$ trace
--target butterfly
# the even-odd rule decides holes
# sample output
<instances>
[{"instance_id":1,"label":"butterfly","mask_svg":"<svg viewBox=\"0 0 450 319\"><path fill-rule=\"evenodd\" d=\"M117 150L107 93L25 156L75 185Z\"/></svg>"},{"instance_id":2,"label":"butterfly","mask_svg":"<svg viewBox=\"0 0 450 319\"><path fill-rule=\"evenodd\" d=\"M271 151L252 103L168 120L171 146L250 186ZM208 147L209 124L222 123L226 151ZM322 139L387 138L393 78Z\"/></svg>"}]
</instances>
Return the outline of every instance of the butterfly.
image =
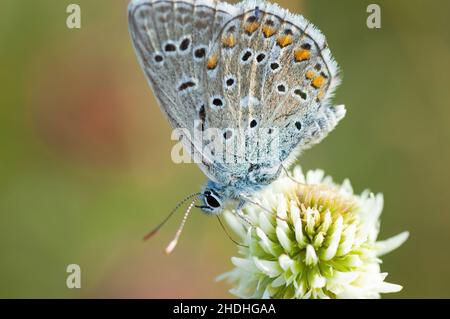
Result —
<instances>
[{"instance_id":1,"label":"butterfly","mask_svg":"<svg viewBox=\"0 0 450 319\"><path fill-rule=\"evenodd\" d=\"M324 35L312 24L302 16L293 14L275 4L259 0L247 0L235 5L213 0L132 0L129 6L129 30L138 60L163 112L174 129L182 129L184 133L180 137L185 148L196 161L209 180L200 193L195 194L202 202L201 209L208 214L219 214L229 200L234 201L241 207L253 193L265 187L278 178L284 168L289 166L302 151L321 141L345 115L344 105L334 106L329 102L340 81L338 66L332 56ZM205 134L212 129L215 134Z\"/></svg>"}]
</instances>

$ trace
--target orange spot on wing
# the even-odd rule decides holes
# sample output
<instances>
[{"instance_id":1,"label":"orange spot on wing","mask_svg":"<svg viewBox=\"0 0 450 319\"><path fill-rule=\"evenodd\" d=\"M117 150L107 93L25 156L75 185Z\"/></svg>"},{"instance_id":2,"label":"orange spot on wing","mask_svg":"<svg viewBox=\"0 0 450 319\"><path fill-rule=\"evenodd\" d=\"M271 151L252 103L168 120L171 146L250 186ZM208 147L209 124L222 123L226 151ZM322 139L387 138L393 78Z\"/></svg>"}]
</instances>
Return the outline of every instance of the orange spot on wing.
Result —
<instances>
[{"instance_id":1,"label":"orange spot on wing","mask_svg":"<svg viewBox=\"0 0 450 319\"><path fill-rule=\"evenodd\" d=\"M314 88L318 88L322 87L325 82L325 78L322 76L318 76L315 78L314 79L311 84Z\"/></svg>"},{"instance_id":2,"label":"orange spot on wing","mask_svg":"<svg viewBox=\"0 0 450 319\"><path fill-rule=\"evenodd\" d=\"M215 69L218 63L218 54L213 54L207 61L207 67L210 71L211 70Z\"/></svg>"},{"instance_id":3,"label":"orange spot on wing","mask_svg":"<svg viewBox=\"0 0 450 319\"><path fill-rule=\"evenodd\" d=\"M225 47L232 48L236 45L236 41L234 35L231 33L224 38L222 42Z\"/></svg>"},{"instance_id":4,"label":"orange spot on wing","mask_svg":"<svg viewBox=\"0 0 450 319\"><path fill-rule=\"evenodd\" d=\"M265 37L268 38L272 36L274 33L275 35L276 29L274 27L265 25L264 27L263 25L262 31Z\"/></svg>"},{"instance_id":5,"label":"orange spot on wing","mask_svg":"<svg viewBox=\"0 0 450 319\"><path fill-rule=\"evenodd\" d=\"M293 43L293 37L290 35L283 35L277 38L277 44L282 48L283 48Z\"/></svg>"},{"instance_id":6,"label":"orange spot on wing","mask_svg":"<svg viewBox=\"0 0 450 319\"><path fill-rule=\"evenodd\" d=\"M296 49L294 52L295 61L298 62L304 61L309 59L311 55L311 54L310 50L302 49Z\"/></svg>"},{"instance_id":7,"label":"orange spot on wing","mask_svg":"<svg viewBox=\"0 0 450 319\"><path fill-rule=\"evenodd\" d=\"M257 30L259 28L260 24L261 23L254 21L256 22L247 23L244 28L244 29L247 34L251 34Z\"/></svg>"},{"instance_id":8,"label":"orange spot on wing","mask_svg":"<svg viewBox=\"0 0 450 319\"><path fill-rule=\"evenodd\" d=\"M322 90L318 93L317 98L317 99L322 100L324 96L325 92Z\"/></svg>"},{"instance_id":9,"label":"orange spot on wing","mask_svg":"<svg viewBox=\"0 0 450 319\"><path fill-rule=\"evenodd\" d=\"M312 71L310 70L308 70L305 75L305 76L307 79L311 79L315 77L316 74Z\"/></svg>"}]
</instances>

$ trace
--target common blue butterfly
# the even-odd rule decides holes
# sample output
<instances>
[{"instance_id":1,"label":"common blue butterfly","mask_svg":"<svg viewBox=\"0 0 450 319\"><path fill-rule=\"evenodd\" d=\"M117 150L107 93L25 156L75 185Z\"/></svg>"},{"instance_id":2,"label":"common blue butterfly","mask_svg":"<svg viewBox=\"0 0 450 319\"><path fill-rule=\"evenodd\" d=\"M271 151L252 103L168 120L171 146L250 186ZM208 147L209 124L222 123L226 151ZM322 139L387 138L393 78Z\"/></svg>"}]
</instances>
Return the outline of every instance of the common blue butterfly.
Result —
<instances>
[{"instance_id":1,"label":"common blue butterfly","mask_svg":"<svg viewBox=\"0 0 450 319\"><path fill-rule=\"evenodd\" d=\"M324 36L319 30L302 16L293 14L275 4L259 0L247 0L235 5L212 0L132 0L129 6L129 29L138 59L163 112L174 129L183 129L182 142L209 180L198 195L202 202L201 209L208 214L219 214L228 200L234 200L241 206L251 195L276 179L284 167L289 166L302 151L319 142L330 132L345 115L345 106L331 106L330 99L336 87L340 83L337 64L332 57ZM206 132L212 128L216 134L199 134ZM223 144L225 151L218 151Z\"/></svg>"}]
</instances>

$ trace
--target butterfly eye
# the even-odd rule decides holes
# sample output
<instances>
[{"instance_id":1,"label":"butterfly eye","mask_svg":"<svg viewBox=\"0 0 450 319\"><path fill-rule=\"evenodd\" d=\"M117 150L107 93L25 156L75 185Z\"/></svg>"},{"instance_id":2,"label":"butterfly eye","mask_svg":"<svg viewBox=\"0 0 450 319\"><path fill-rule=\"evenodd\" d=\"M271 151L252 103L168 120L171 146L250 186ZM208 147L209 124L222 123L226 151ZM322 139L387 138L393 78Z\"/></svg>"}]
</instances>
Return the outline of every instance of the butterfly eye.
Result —
<instances>
[{"instance_id":1,"label":"butterfly eye","mask_svg":"<svg viewBox=\"0 0 450 319\"><path fill-rule=\"evenodd\" d=\"M256 127L257 123L257 122L254 118L250 123L250 128L252 128Z\"/></svg>"},{"instance_id":2,"label":"butterfly eye","mask_svg":"<svg viewBox=\"0 0 450 319\"><path fill-rule=\"evenodd\" d=\"M205 197L206 203L206 204L212 208L219 208L221 205L219 201L212 195L207 196Z\"/></svg>"}]
</instances>

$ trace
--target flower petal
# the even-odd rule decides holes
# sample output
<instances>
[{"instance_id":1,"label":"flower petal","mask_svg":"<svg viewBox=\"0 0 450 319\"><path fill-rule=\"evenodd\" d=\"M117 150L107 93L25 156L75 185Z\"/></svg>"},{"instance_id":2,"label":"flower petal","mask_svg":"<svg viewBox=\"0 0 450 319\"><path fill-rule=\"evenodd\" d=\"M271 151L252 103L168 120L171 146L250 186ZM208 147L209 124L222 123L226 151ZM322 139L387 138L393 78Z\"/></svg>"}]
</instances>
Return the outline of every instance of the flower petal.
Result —
<instances>
[{"instance_id":1,"label":"flower petal","mask_svg":"<svg viewBox=\"0 0 450 319\"><path fill-rule=\"evenodd\" d=\"M281 275L275 279L271 284L272 287L276 288L282 286L286 284L286 282L283 275Z\"/></svg>"},{"instance_id":2,"label":"flower petal","mask_svg":"<svg viewBox=\"0 0 450 319\"><path fill-rule=\"evenodd\" d=\"M270 240L264 232L259 227L257 228L256 229L256 233L257 235L260 239L259 244L262 249L267 253L273 256L277 256L275 249L275 244L271 241Z\"/></svg>"},{"instance_id":3,"label":"flower petal","mask_svg":"<svg viewBox=\"0 0 450 319\"><path fill-rule=\"evenodd\" d=\"M263 233L269 234L274 233L275 229L275 228L270 221L267 216L264 212L263 212L259 214L259 227L265 232Z\"/></svg>"},{"instance_id":4,"label":"flower petal","mask_svg":"<svg viewBox=\"0 0 450 319\"><path fill-rule=\"evenodd\" d=\"M343 217L339 216L335 222L333 226L333 231L331 235L331 239L329 245L323 252L320 256L326 261L331 260L336 254L340 240L343 226Z\"/></svg>"},{"instance_id":5,"label":"flower petal","mask_svg":"<svg viewBox=\"0 0 450 319\"><path fill-rule=\"evenodd\" d=\"M300 248L304 248L306 245L306 239L304 235L303 234L302 223L300 215L300 210L298 206L294 203L291 203L290 212L290 216L294 226L295 240L296 238L297 243Z\"/></svg>"},{"instance_id":6,"label":"flower petal","mask_svg":"<svg viewBox=\"0 0 450 319\"><path fill-rule=\"evenodd\" d=\"M343 233L344 241L340 244L337 252L337 256L342 256L348 254L351 250L354 243L355 236L356 232L356 225L352 224L345 229Z\"/></svg>"},{"instance_id":7,"label":"flower petal","mask_svg":"<svg viewBox=\"0 0 450 319\"><path fill-rule=\"evenodd\" d=\"M377 242L376 243L377 256L381 256L390 252L396 249L402 245L408 238L410 233L406 231L401 233L386 240Z\"/></svg>"},{"instance_id":8,"label":"flower petal","mask_svg":"<svg viewBox=\"0 0 450 319\"><path fill-rule=\"evenodd\" d=\"M232 229L234 233L242 239L245 238L246 231L241 221L232 213L228 211L226 211L223 215L226 222L228 226Z\"/></svg>"},{"instance_id":9,"label":"flower petal","mask_svg":"<svg viewBox=\"0 0 450 319\"><path fill-rule=\"evenodd\" d=\"M323 170L318 169L316 170L312 170L307 172L306 176L306 180L307 184L317 184L321 183L323 178L325 174Z\"/></svg>"},{"instance_id":10,"label":"flower petal","mask_svg":"<svg viewBox=\"0 0 450 319\"><path fill-rule=\"evenodd\" d=\"M285 251L289 252L291 251L293 247L293 243L292 242L289 238L285 231L285 230L282 229L281 226L277 226L276 229L277 239L278 237L279 242L281 245L285 250Z\"/></svg>"},{"instance_id":11,"label":"flower petal","mask_svg":"<svg viewBox=\"0 0 450 319\"><path fill-rule=\"evenodd\" d=\"M404 288L400 285L384 282L383 281L380 285L379 289L379 293L393 293L401 291Z\"/></svg>"},{"instance_id":12,"label":"flower petal","mask_svg":"<svg viewBox=\"0 0 450 319\"><path fill-rule=\"evenodd\" d=\"M294 261L287 255L286 254L282 254L278 259L279 264L281 268L285 271L287 271L292 265Z\"/></svg>"},{"instance_id":13,"label":"flower petal","mask_svg":"<svg viewBox=\"0 0 450 319\"><path fill-rule=\"evenodd\" d=\"M259 259L257 257L253 257L253 261L256 267L262 272L271 278L281 275L282 269L279 267L278 262Z\"/></svg>"},{"instance_id":14,"label":"flower petal","mask_svg":"<svg viewBox=\"0 0 450 319\"><path fill-rule=\"evenodd\" d=\"M318 262L318 258L314 248L311 244L308 244L306 248L305 264L309 266L312 266L317 264Z\"/></svg>"},{"instance_id":15,"label":"flower petal","mask_svg":"<svg viewBox=\"0 0 450 319\"><path fill-rule=\"evenodd\" d=\"M254 262L250 259L236 257L232 257L231 260L231 261L236 267L252 272L254 269Z\"/></svg>"}]
</instances>

